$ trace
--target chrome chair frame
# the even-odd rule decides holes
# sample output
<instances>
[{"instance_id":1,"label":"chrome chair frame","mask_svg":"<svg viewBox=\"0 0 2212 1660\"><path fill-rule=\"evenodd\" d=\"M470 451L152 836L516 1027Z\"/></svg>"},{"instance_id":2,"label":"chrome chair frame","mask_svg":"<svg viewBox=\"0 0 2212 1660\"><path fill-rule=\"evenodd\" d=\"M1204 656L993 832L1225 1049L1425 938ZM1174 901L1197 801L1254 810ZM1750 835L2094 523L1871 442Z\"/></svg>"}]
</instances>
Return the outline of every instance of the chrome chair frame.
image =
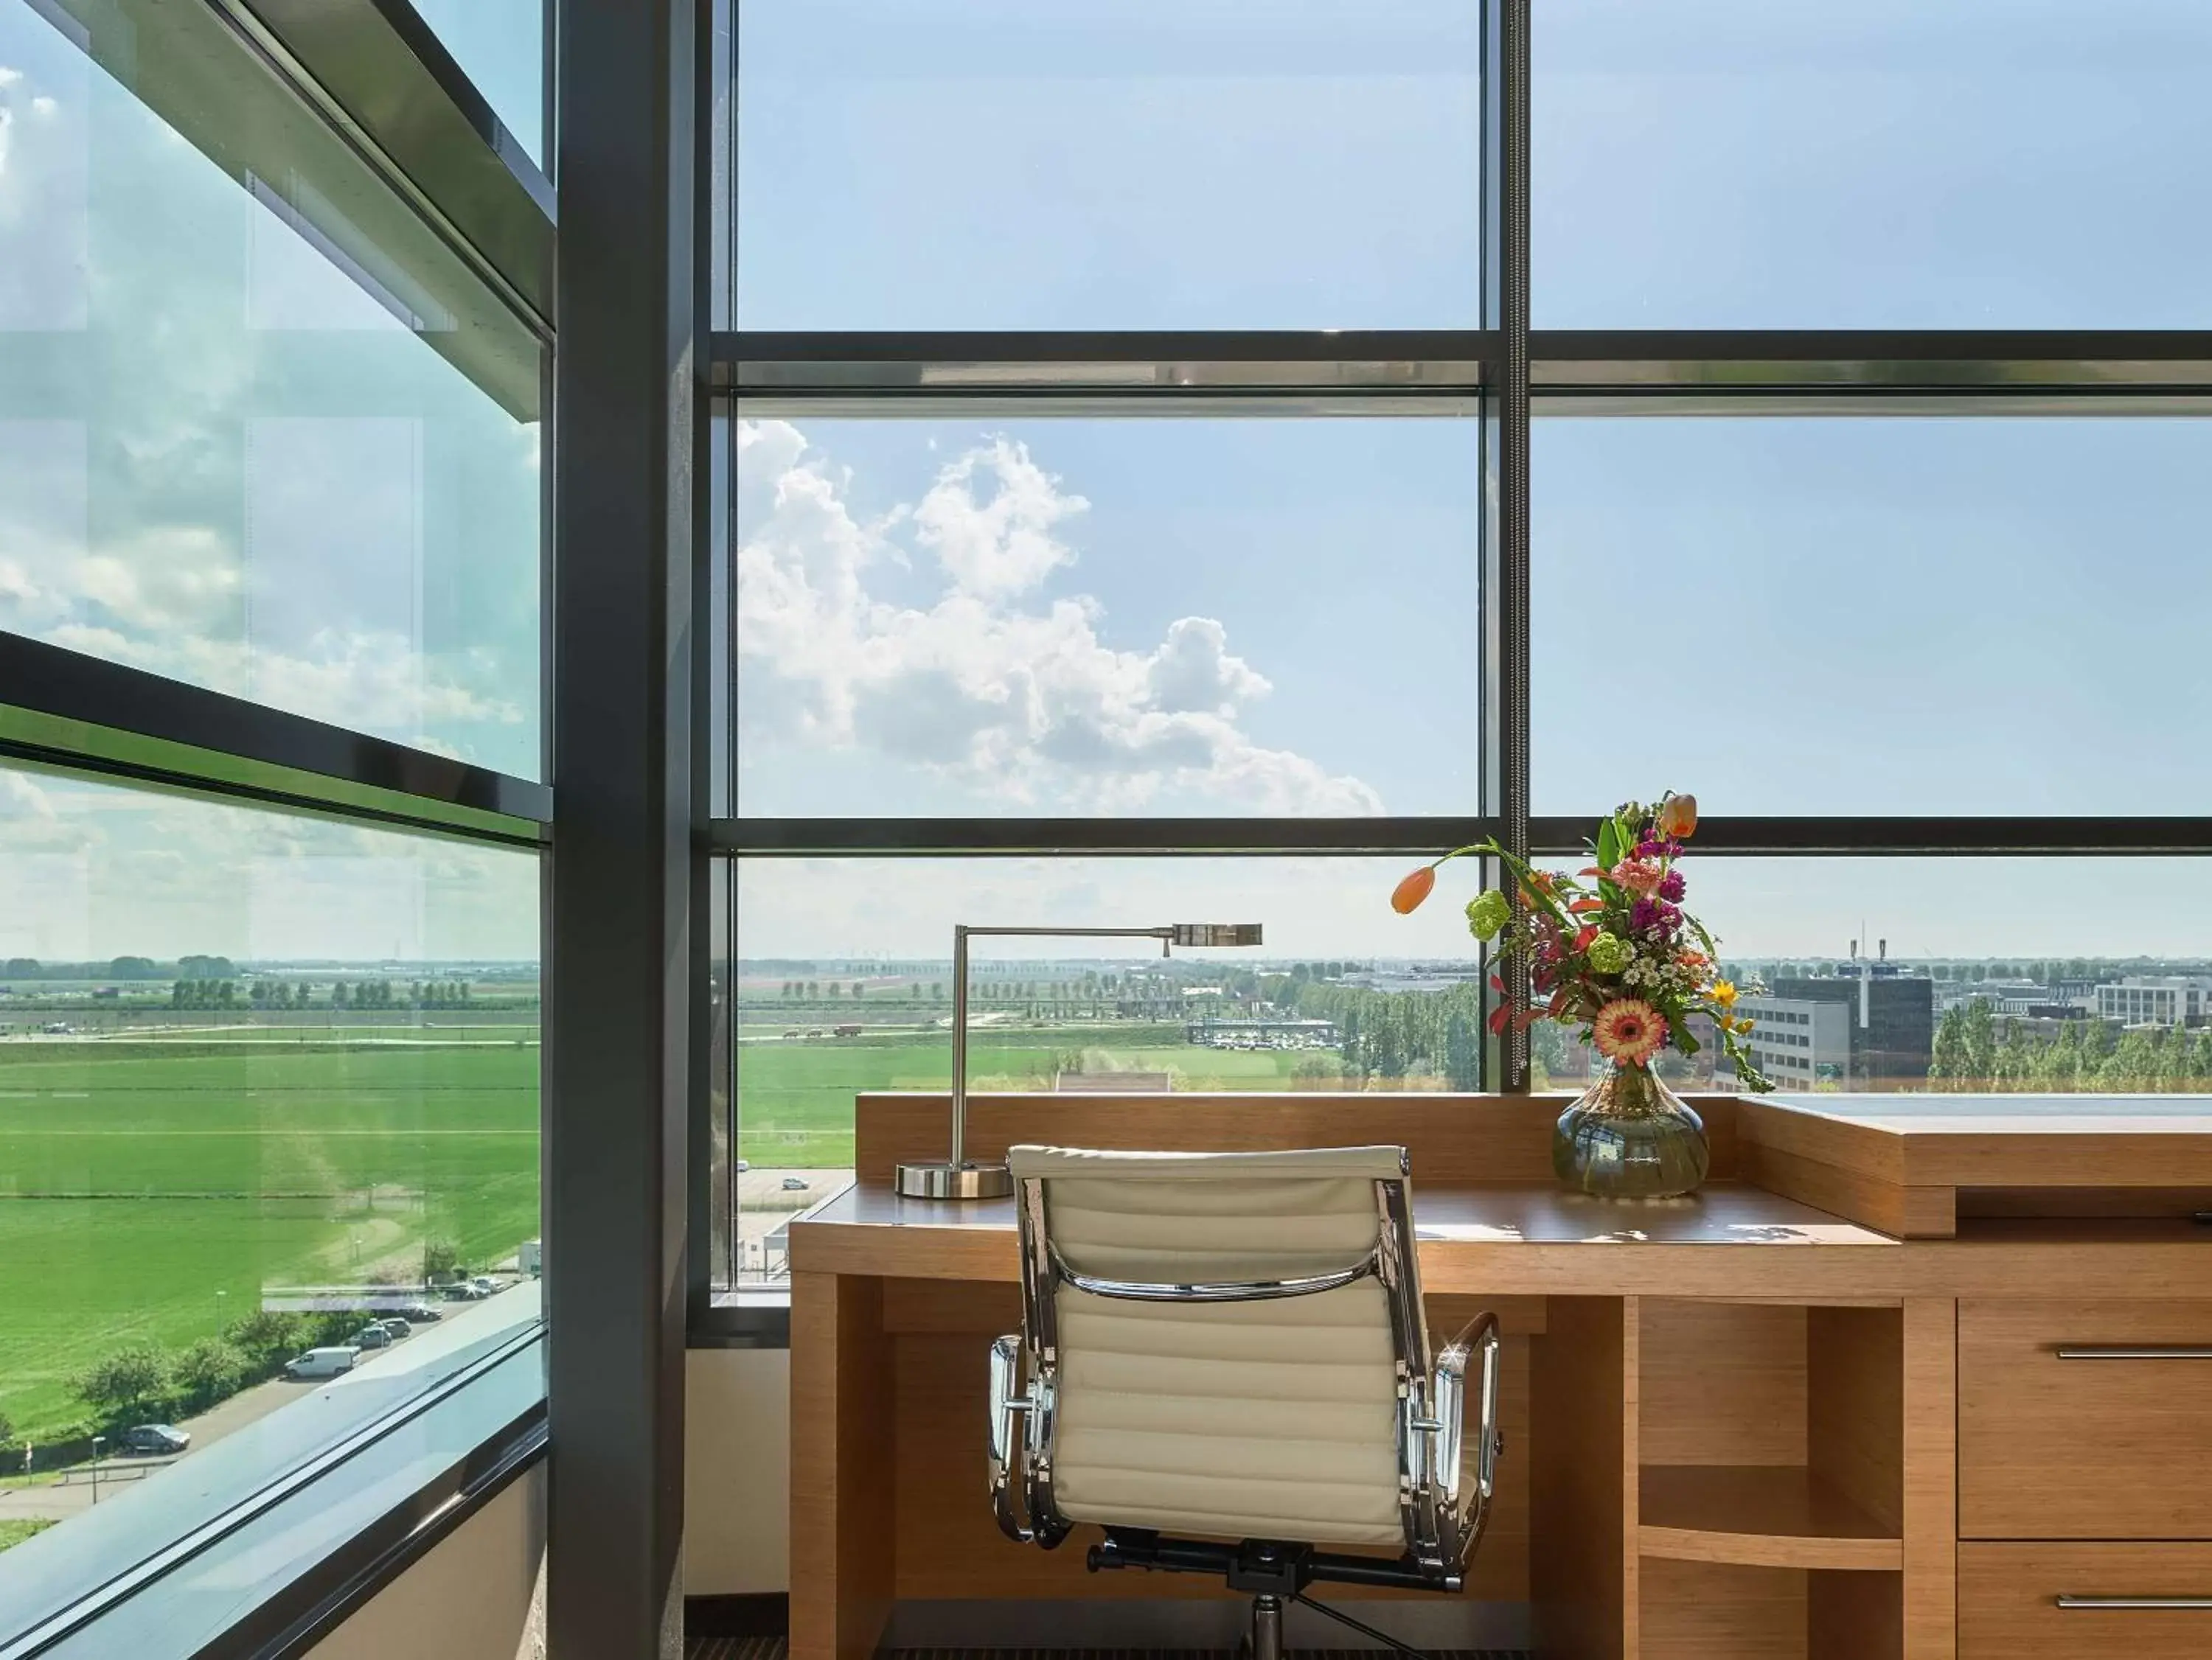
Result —
<instances>
[{"instance_id":1,"label":"chrome chair frame","mask_svg":"<svg viewBox=\"0 0 2212 1660\"><path fill-rule=\"evenodd\" d=\"M1055 1295L1063 1284L1095 1296L1122 1300L1195 1304L1251 1302L1312 1295L1373 1276L1388 1293L1396 1372L1399 1506L1406 1552L1397 1563L1265 1541L1245 1541L1242 1549L1163 1539L1147 1530L1109 1529L1105 1544L1091 1551L1092 1568L1129 1566L1227 1572L1233 1589L1268 1587L1297 1601L1304 1584L1316 1579L1407 1585L1455 1592L1487 1520L1503 1441L1498 1429L1500 1337L1496 1316L1486 1312L1432 1355L1421 1296L1403 1154L1401 1176L1373 1182L1379 1229L1372 1251L1341 1269L1299 1279L1217 1283L1158 1283L1102 1279L1073 1270L1050 1242L1044 1178L1024 1178L1016 1184L1024 1332L1000 1336L990 1349L988 1475L995 1517L1008 1538L1054 1548L1073 1527L1055 1506L1053 1481L1059 1363ZM1468 1362L1480 1354L1473 1485L1462 1481Z\"/></svg>"}]
</instances>

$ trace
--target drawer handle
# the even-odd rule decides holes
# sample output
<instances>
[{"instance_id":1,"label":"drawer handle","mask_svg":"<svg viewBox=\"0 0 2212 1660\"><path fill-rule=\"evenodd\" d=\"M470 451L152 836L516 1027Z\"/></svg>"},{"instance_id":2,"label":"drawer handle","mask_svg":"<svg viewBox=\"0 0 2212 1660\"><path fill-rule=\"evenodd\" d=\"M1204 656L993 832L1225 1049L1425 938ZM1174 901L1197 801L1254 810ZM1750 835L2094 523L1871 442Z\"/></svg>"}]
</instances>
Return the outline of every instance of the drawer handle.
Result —
<instances>
[{"instance_id":1,"label":"drawer handle","mask_svg":"<svg viewBox=\"0 0 2212 1660\"><path fill-rule=\"evenodd\" d=\"M2112 1611L2117 1610L2212 1610L2212 1596L2176 1597L2083 1596L2061 1594L2056 1597L2056 1606L2062 1609Z\"/></svg>"},{"instance_id":2,"label":"drawer handle","mask_svg":"<svg viewBox=\"0 0 2212 1660\"><path fill-rule=\"evenodd\" d=\"M2212 1360L2212 1346L2059 1346L2056 1350L2057 1358L2066 1360Z\"/></svg>"}]
</instances>

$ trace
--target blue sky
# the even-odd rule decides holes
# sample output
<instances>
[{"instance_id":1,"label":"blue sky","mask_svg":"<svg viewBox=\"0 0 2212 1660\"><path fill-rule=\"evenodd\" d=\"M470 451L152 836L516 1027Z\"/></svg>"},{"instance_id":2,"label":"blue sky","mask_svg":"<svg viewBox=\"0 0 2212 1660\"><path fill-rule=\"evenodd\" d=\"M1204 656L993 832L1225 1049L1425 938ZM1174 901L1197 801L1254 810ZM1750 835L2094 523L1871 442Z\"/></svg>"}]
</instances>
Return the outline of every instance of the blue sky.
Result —
<instances>
[{"instance_id":1,"label":"blue sky","mask_svg":"<svg viewBox=\"0 0 2212 1660\"><path fill-rule=\"evenodd\" d=\"M2203 700L2208 429L2201 421L1544 420L1534 456L1536 810L1595 812L1626 793L1693 786L1715 813L2149 813L2208 810L2192 742ZM738 316L758 328L1458 327L1477 321L1474 6L1216 3L1105 9L818 3L744 9ZM1534 309L1540 327L2203 326L2212 13L2185 3L2136 4L2084 31L2077 9L2040 0L1985 8L1545 0L1536 8ZM1235 711L1239 732L1364 784L1390 812L1472 807L1474 443L1453 422L1033 422L795 424L854 512L892 515L860 588L909 615L957 586L897 520L951 459L1006 434L1085 508L1052 524L1069 554L1010 609L1087 596L1105 647L1147 652L1178 616L1209 617L1271 691ZM1841 952L1864 912L1899 951L2197 949L2205 918L2185 902L2151 920L2130 898L2147 863L1699 862L1715 923L1744 950ZM1047 765L902 767L890 746L775 732L749 737L748 811L999 811L1082 783ZM1353 881L1300 870L1295 906L1338 912L1345 948L1389 950L1393 923L1364 924ZM752 911L766 950L771 919L796 905L826 927L837 903L787 872ZM908 935L884 912L872 919L890 948L919 948L937 922ZM1130 810L1191 810L1203 777Z\"/></svg>"}]
</instances>

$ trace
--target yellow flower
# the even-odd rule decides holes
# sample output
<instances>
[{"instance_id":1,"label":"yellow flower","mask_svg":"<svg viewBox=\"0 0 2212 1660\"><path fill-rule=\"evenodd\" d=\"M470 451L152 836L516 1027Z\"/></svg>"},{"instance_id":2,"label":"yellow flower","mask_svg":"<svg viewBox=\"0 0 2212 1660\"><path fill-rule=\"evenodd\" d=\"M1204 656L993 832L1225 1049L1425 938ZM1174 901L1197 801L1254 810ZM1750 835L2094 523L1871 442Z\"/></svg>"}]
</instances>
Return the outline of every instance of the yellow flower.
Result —
<instances>
[{"instance_id":1,"label":"yellow flower","mask_svg":"<svg viewBox=\"0 0 2212 1660\"><path fill-rule=\"evenodd\" d=\"M1711 999L1723 1009L1733 1009L1738 996L1737 988L1730 982L1723 978L1715 982L1711 993Z\"/></svg>"}]
</instances>

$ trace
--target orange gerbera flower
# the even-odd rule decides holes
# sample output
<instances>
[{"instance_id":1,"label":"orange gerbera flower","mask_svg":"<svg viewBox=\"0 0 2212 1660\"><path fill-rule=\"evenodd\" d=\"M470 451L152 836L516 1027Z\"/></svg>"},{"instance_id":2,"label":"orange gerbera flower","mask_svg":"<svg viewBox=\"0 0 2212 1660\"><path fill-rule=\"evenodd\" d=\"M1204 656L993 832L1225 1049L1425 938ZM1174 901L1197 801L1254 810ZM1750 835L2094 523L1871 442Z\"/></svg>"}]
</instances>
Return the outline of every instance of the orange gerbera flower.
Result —
<instances>
[{"instance_id":1,"label":"orange gerbera flower","mask_svg":"<svg viewBox=\"0 0 2212 1660\"><path fill-rule=\"evenodd\" d=\"M1593 1039L1601 1055L1623 1065L1642 1066L1662 1046L1667 1036L1666 1026L1650 1005L1639 998L1620 998L1606 1004L1593 1020Z\"/></svg>"}]
</instances>

